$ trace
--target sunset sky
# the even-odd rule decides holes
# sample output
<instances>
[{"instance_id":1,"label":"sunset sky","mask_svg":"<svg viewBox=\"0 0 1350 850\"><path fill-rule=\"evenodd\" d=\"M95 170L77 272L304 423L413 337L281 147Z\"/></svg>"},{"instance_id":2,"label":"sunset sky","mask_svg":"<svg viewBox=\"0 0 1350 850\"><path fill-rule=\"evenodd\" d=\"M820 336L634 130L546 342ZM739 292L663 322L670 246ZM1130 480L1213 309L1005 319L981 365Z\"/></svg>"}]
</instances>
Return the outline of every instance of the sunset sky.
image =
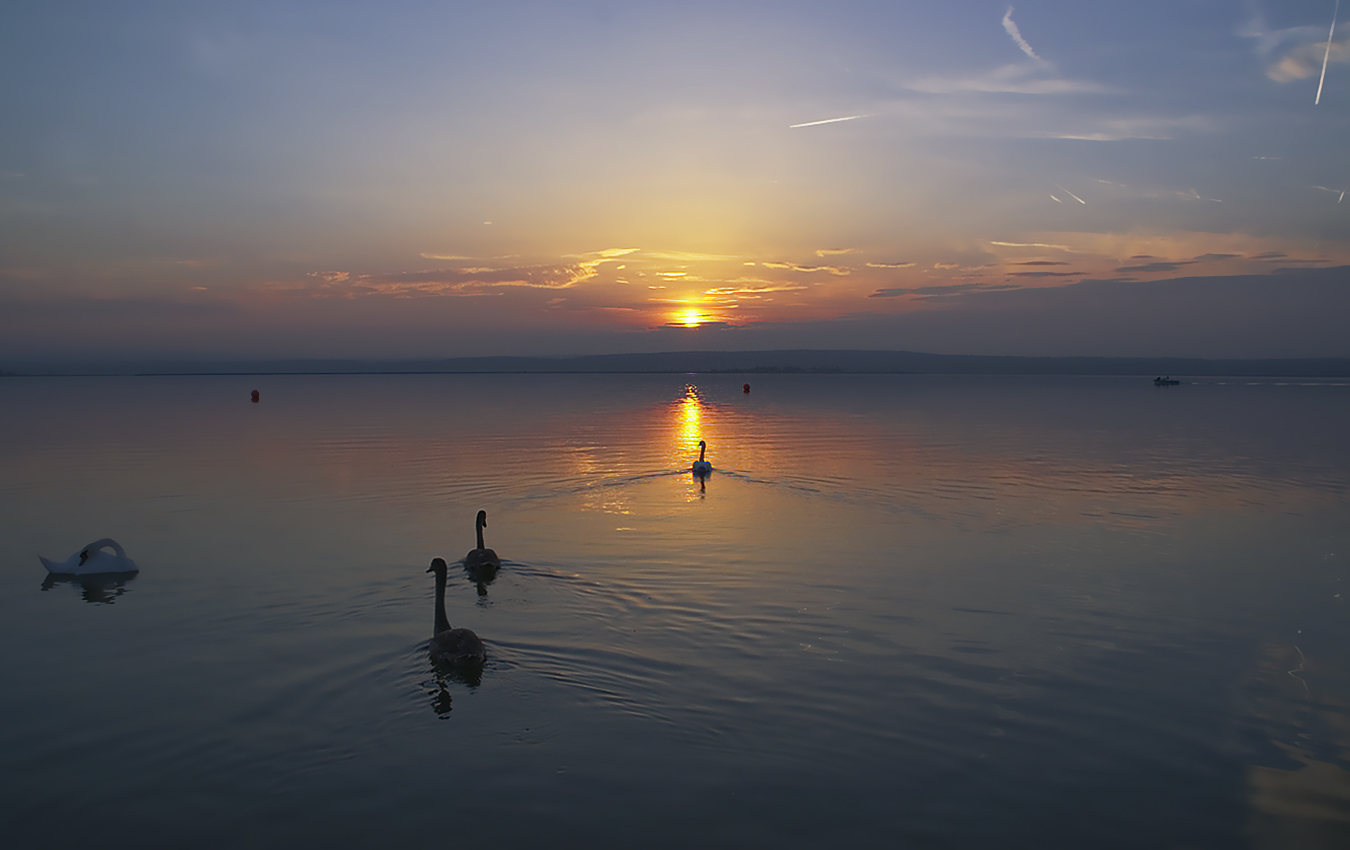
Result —
<instances>
[{"instance_id":1,"label":"sunset sky","mask_svg":"<svg viewBox=\"0 0 1350 850\"><path fill-rule=\"evenodd\" d=\"M945 353L1242 357L1350 356L1350 202L1350 11L1329 0L1141 0L1113 4L1063 0L912 2L403 2L49 2L12 7L0 35L0 363L83 357L408 357L765 348L887 348Z\"/></svg>"}]
</instances>

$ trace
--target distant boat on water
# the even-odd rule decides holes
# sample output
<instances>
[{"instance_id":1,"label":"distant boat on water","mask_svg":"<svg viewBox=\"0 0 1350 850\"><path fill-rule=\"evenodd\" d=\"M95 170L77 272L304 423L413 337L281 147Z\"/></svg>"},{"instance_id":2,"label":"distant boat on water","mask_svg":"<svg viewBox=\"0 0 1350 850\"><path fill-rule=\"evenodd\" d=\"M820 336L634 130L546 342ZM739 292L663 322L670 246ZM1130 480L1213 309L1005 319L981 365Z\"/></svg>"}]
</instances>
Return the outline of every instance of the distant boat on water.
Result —
<instances>
[{"instance_id":1,"label":"distant boat on water","mask_svg":"<svg viewBox=\"0 0 1350 850\"><path fill-rule=\"evenodd\" d=\"M1163 386L1178 385L1181 383L1179 380L1173 379L1169 376L1163 377L1155 377L1153 383L1157 386Z\"/></svg>"}]
</instances>

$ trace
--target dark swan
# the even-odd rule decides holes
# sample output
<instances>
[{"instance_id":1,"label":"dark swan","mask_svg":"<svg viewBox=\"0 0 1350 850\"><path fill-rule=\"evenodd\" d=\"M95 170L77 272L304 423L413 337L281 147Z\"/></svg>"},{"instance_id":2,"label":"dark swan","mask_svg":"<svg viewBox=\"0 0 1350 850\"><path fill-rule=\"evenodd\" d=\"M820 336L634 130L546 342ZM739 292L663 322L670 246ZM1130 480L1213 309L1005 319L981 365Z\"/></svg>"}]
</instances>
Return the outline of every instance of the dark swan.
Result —
<instances>
[{"instance_id":1,"label":"dark swan","mask_svg":"<svg viewBox=\"0 0 1350 850\"><path fill-rule=\"evenodd\" d=\"M701 475L709 473L713 470L711 463L705 460L706 446L706 441L699 440L700 452L700 458L692 464L691 471L697 475Z\"/></svg>"},{"instance_id":2,"label":"dark swan","mask_svg":"<svg viewBox=\"0 0 1350 850\"><path fill-rule=\"evenodd\" d=\"M471 630L464 628L451 628L445 612L445 596L448 566L444 559L437 557L432 562L427 572L434 572L436 576L436 590L434 634L427 644L434 661L458 666L481 665L485 659L485 648L478 636Z\"/></svg>"},{"instance_id":3,"label":"dark swan","mask_svg":"<svg viewBox=\"0 0 1350 850\"><path fill-rule=\"evenodd\" d=\"M486 511L480 510L477 515L476 522L477 547L466 554L464 561L465 569L475 578L489 579L493 577L501 565L500 559L493 549L484 547L483 528L487 526Z\"/></svg>"}]
</instances>

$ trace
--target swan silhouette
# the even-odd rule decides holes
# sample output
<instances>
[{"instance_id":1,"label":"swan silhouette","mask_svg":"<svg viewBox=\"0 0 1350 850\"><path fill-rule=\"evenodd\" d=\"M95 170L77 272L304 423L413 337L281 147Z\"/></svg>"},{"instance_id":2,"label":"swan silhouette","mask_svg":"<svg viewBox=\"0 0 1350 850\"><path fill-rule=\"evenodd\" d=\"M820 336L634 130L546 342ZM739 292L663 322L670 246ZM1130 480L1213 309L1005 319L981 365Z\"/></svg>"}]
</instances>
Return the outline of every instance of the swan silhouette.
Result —
<instances>
[{"instance_id":1,"label":"swan silhouette","mask_svg":"<svg viewBox=\"0 0 1350 850\"><path fill-rule=\"evenodd\" d=\"M476 523L477 547L466 554L464 561L465 570L478 579L485 579L490 580L501 566L501 560L493 549L484 547L483 528L487 526L486 511L481 509L476 516Z\"/></svg>"},{"instance_id":2,"label":"swan silhouette","mask_svg":"<svg viewBox=\"0 0 1350 850\"><path fill-rule=\"evenodd\" d=\"M712 472L712 467L711 463L705 460L706 446L706 441L699 440L700 452L700 458L692 464L691 471L697 475L702 475Z\"/></svg>"},{"instance_id":3,"label":"swan silhouette","mask_svg":"<svg viewBox=\"0 0 1350 850\"><path fill-rule=\"evenodd\" d=\"M485 648L478 636L471 630L464 628L451 628L445 612L445 596L448 566L444 559L438 557L433 559L427 572L434 572L436 577L435 623L433 636L427 643L433 660L445 664L457 666L481 665L485 659Z\"/></svg>"},{"instance_id":4,"label":"swan silhouette","mask_svg":"<svg viewBox=\"0 0 1350 850\"><path fill-rule=\"evenodd\" d=\"M72 555L65 562L55 562L39 555L39 559L51 574L68 575L79 575L103 573L125 573L136 572L140 569L133 560L127 557L121 545L111 538L103 538L87 545ZM113 554L102 550L106 548L112 548Z\"/></svg>"}]
</instances>

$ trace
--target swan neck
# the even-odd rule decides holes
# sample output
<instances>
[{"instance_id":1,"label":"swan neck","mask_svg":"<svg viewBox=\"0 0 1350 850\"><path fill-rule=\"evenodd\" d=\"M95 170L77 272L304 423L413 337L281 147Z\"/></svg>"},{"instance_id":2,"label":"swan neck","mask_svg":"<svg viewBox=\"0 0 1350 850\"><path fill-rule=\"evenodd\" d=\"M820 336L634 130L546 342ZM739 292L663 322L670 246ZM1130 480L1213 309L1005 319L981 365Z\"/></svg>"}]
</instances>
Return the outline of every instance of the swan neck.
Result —
<instances>
[{"instance_id":1,"label":"swan neck","mask_svg":"<svg viewBox=\"0 0 1350 850\"><path fill-rule=\"evenodd\" d=\"M87 551L91 556L96 552L106 547L112 548L116 556L125 558L125 551L120 544L110 538L102 538L86 546L83 551Z\"/></svg>"},{"instance_id":2,"label":"swan neck","mask_svg":"<svg viewBox=\"0 0 1350 850\"><path fill-rule=\"evenodd\" d=\"M477 549L485 549L483 531L483 524L479 521L476 525L476 535Z\"/></svg>"},{"instance_id":3,"label":"swan neck","mask_svg":"<svg viewBox=\"0 0 1350 850\"><path fill-rule=\"evenodd\" d=\"M434 635L451 629L445 610L445 598L447 578L445 570L437 570L436 575L436 590Z\"/></svg>"},{"instance_id":4,"label":"swan neck","mask_svg":"<svg viewBox=\"0 0 1350 850\"><path fill-rule=\"evenodd\" d=\"M703 463L705 459L706 445L700 445L700 454L699 461Z\"/></svg>"}]
</instances>

